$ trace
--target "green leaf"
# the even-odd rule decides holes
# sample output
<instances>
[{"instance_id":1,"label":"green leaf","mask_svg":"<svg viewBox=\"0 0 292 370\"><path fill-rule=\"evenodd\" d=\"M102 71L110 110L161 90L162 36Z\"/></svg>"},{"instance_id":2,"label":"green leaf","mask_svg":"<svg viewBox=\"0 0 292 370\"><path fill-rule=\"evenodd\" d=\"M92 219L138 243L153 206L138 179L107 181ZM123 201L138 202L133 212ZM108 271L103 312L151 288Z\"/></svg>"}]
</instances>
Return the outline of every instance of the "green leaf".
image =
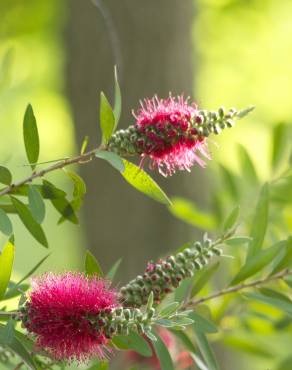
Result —
<instances>
[{"instance_id":1,"label":"green leaf","mask_svg":"<svg viewBox=\"0 0 292 370\"><path fill-rule=\"evenodd\" d=\"M53 184L46 180L43 180L43 185L34 185L38 190L43 198L44 199L55 199L59 198L64 197L66 196L66 192L54 186ZM28 196L29 186L30 185L23 185L12 189L10 193L16 195L24 196Z\"/></svg>"},{"instance_id":2,"label":"green leaf","mask_svg":"<svg viewBox=\"0 0 292 370\"><path fill-rule=\"evenodd\" d=\"M174 370L174 366L170 355L168 350L166 346L162 340L156 332L156 341L152 341L152 344L154 348L156 354L159 360L161 370Z\"/></svg>"},{"instance_id":3,"label":"green leaf","mask_svg":"<svg viewBox=\"0 0 292 370\"><path fill-rule=\"evenodd\" d=\"M29 185L28 195L29 207L32 215L37 223L41 224L43 221L45 217L45 204L41 195L37 188L33 185Z\"/></svg>"},{"instance_id":4,"label":"green leaf","mask_svg":"<svg viewBox=\"0 0 292 370\"><path fill-rule=\"evenodd\" d=\"M71 171L65 170L64 171L70 178L73 182L74 184L73 197L73 201L69 202L73 210L76 212L80 209L83 201L84 196L86 193L86 185L82 178L76 173ZM64 221L66 219L62 216L58 223L59 224ZM72 222L75 223L78 222L77 215Z\"/></svg>"},{"instance_id":5,"label":"green leaf","mask_svg":"<svg viewBox=\"0 0 292 370\"><path fill-rule=\"evenodd\" d=\"M211 266L201 271L197 272L196 276L195 274L195 279L192 288L191 293L191 297L193 297L198 294L201 290L210 280L212 276L217 270L219 266L220 263L218 262Z\"/></svg>"},{"instance_id":6,"label":"green leaf","mask_svg":"<svg viewBox=\"0 0 292 370\"><path fill-rule=\"evenodd\" d=\"M276 369L277 370L291 370L292 356L290 353L289 355L288 355L283 359L281 361L278 365Z\"/></svg>"},{"instance_id":7,"label":"green leaf","mask_svg":"<svg viewBox=\"0 0 292 370\"><path fill-rule=\"evenodd\" d=\"M155 324L160 326L168 328L171 328L177 325L173 323L172 320L168 319L160 318L162 319L157 319L155 322Z\"/></svg>"},{"instance_id":8,"label":"green leaf","mask_svg":"<svg viewBox=\"0 0 292 370\"><path fill-rule=\"evenodd\" d=\"M194 320L188 317L179 315L180 316L176 316L170 319L174 325L172 326L182 326L182 327L190 325L194 323Z\"/></svg>"},{"instance_id":9,"label":"green leaf","mask_svg":"<svg viewBox=\"0 0 292 370\"><path fill-rule=\"evenodd\" d=\"M75 212L70 202L64 197L63 198L51 199L51 202L55 209L60 213L62 217L60 219L58 223L60 223L65 219L70 221L74 224L78 224L79 222Z\"/></svg>"},{"instance_id":10,"label":"green leaf","mask_svg":"<svg viewBox=\"0 0 292 370\"><path fill-rule=\"evenodd\" d=\"M80 154L82 154L80 155L84 154L87 148L89 140L89 136L85 136L81 146Z\"/></svg>"},{"instance_id":11,"label":"green leaf","mask_svg":"<svg viewBox=\"0 0 292 370\"><path fill-rule=\"evenodd\" d=\"M225 344L237 350L252 354L253 355L259 356L267 358L271 358L275 355L271 352L271 348L267 348L266 344L263 345L254 341L251 341L250 338L237 337L229 335L224 335L223 339L224 343Z\"/></svg>"},{"instance_id":12,"label":"green leaf","mask_svg":"<svg viewBox=\"0 0 292 370\"><path fill-rule=\"evenodd\" d=\"M107 151L102 151L98 150L95 154L96 157L99 158L106 160L109 163L116 169L120 172L122 172L126 169L125 168L123 161L121 157L115 153Z\"/></svg>"},{"instance_id":13,"label":"green leaf","mask_svg":"<svg viewBox=\"0 0 292 370\"><path fill-rule=\"evenodd\" d=\"M230 285L234 285L252 276L263 269L266 266L273 261L273 260L280 252L283 247L285 247L286 243L285 241L280 241L273 246L269 248L262 250L246 262L246 263L237 274L232 281Z\"/></svg>"},{"instance_id":14,"label":"green leaf","mask_svg":"<svg viewBox=\"0 0 292 370\"><path fill-rule=\"evenodd\" d=\"M8 345L12 343L14 338L14 321L11 317L7 322L4 328L4 329L1 334L1 339L0 341L6 345Z\"/></svg>"},{"instance_id":15,"label":"green leaf","mask_svg":"<svg viewBox=\"0 0 292 370\"><path fill-rule=\"evenodd\" d=\"M5 235L9 236L11 235L13 231L13 227L11 222L9 218L3 209L0 208L0 231Z\"/></svg>"},{"instance_id":16,"label":"green leaf","mask_svg":"<svg viewBox=\"0 0 292 370\"><path fill-rule=\"evenodd\" d=\"M145 339L141 336L134 332L130 332L130 334L126 336L116 335L112 340L112 341L117 348L124 350L129 350L129 349L133 350L141 355L145 357L151 357L152 355L152 351L149 345Z\"/></svg>"},{"instance_id":17,"label":"green leaf","mask_svg":"<svg viewBox=\"0 0 292 370\"><path fill-rule=\"evenodd\" d=\"M238 148L239 159L241 167L241 172L242 176L248 180L251 184L257 184L258 182L258 178L257 173L252 160L250 156L245 147L240 144L239 143Z\"/></svg>"},{"instance_id":18,"label":"green leaf","mask_svg":"<svg viewBox=\"0 0 292 370\"><path fill-rule=\"evenodd\" d=\"M83 198L86 193L86 185L83 179L76 173L72 171L65 170L65 173L70 177L74 184L73 197L76 198Z\"/></svg>"},{"instance_id":19,"label":"green leaf","mask_svg":"<svg viewBox=\"0 0 292 370\"><path fill-rule=\"evenodd\" d=\"M29 104L27 107L24 117L23 124L23 135L26 152L26 153L29 163L36 163L38 161L39 155L39 138L36 120L34 114L33 110L31 105ZM31 167L33 170L36 166L34 164L32 164Z\"/></svg>"},{"instance_id":20,"label":"green leaf","mask_svg":"<svg viewBox=\"0 0 292 370\"><path fill-rule=\"evenodd\" d=\"M12 269L14 259L14 255L15 249L13 244L9 241L8 241L4 247L1 254L0 255L0 301L4 296L10 280Z\"/></svg>"},{"instance_id":21,"label":"green leaf","mask_svg":"<svg viewBox=\"0 0 292 370\"><path fill-rule=\"evenodd\" d=\"M236 236L225 240L224 243L227 245L234 246L243 245L251 242L252 239L250 237L242 236Z\"/></svg>"},{"instance_id":22,"label":"green leaf","mask_svg":"<svg viewBox=\"0 0 292 370\"><path fill-rule=\"evenodd\" d=\"M194 329L196 338L196 342L204 359L207 366L209 370L219 370L219 366L216 359L213 351L208 342L206 335L201 331L196 329L195 323L194 325Z\"/></svg>"},{"instance_id":23,"label":"green leaf","mask_svg":"<svg viewBox=\"0 0 292 370\"><path fill-rule=\"evenodd\" d=\"M192 280L191 278L186 278L188 279L183 279L183 280L180 284L175 290L175 294L174 299L176 301L181 302L186 300L189 293Z\"/></svg>"},{"instance_id":24,"label":"green leaf","mask_svg":"<svg viewBox=\"0 0 292 370\"><path fill-rule=\"evenodd\" d=\"M146 306L146 312L150 311L153 306L154 300L154 295L153 291L151 291L148 298Z\"/></svg>"},{"instance_id":25,"label":"green leaf","mask_svg":"<svg viewBox=\"0 0 292 370\"><path fill-rule=\"evenodd\" d=\"M175 302L171 302L162 308L159 312L159 317L167 317L172 314L176 312L180 304L181 303Z\"/></svg>"},{"instance_id":26,"label":"green leaf","mask_svg":"<svg viewBox=\"0 0 292 370\"><path fill-rule=\"evenodd\" d=\"M10 185L12 181L12 175L8 168L5 167L0 165L0 183L7 185Z\"/></svg>"},{"instance_id":27,"label":"green leaf","mask_svg":"<svg viewBox=\"0 0 292 370\"><path fill-rule=\"evenodd\" d=\"M117 68L116 65L114 69L115 81L115 98L114 111L115 123L113 132L116 129L120 118L121 112L122 103L121 98L121 92L118 80Z\"/></svg>"},{"instance_id":28,"label":"green leaf","mask_svg":"<svg viewBox=\"0 0 292 370\"><path fill-rule=\"evenodd\" d=\"M22 343L22 342L18 337L14 336L14 337L10 344L6 346L10 349L21 358L23 362L27 365L29 369L35 370L39 370L38 369L34 361L34 360L25 347ZM4 329L4 325L0 325L0 344L6 345L5 344L2 340L3 333ZM17 331L16 334L18 333Z\"/></svg>"},{"instance_id":29,"label":"green leaf","mask_svg":"<svg viewBox=\"0 0 292 370\"><path fill-rule=\"evenodd\" d=\"M244 295L248 298L254 300L256 300L269 305L275 307L291 316L292 316L292 301L291 303L281 299L273 297L270 297L262 294L256 293L245 293Z\"/></svg>"},{"instance_id":30,"label":"green leaf","mask_svg":"<svg viewBox=\"0 0 292 370\"><path fill-rule=\"evenodd\" d=\"M97 260L90 251L87 250L86 252L85 259L85 271L87 275L92 276L90 275L104 276L104 275L100 266Z\"/></svg>"},{"instance_id":31,"label":"green leaf","mask_svg":"<svg viewBox=\"0 0 292 370\"><path fill-rule=\"evenodd\" d=\"M287 144L289 136L288 132L288 128L286 124L282 123L280 123L275 126L273 130L272 141L272 155L271 162L273 170L276 170L280 164L284 156L287 151Z\"/></svg>"},{"instance_id":32,"label":"green leaf","mask_svg":"<svg viewBox=\"0 0 292 370\"><path fill-rule=\"evenodd\" d=\"M10 196L11 200L18 213L19 217L24 225L34 238L41 244L45 247L48 248L48 243L44 232L41 226L36 222L31 213L28 207L23 203L14 197Z\"/></svg>"},{"instance_id":33,"label":"green leaf","mask_svg":"<svg viewBox=\"0 0 292 370\"><path fill-rule=\"evenodd\" d=\"M66 192L58 188L53 184L50 182L46 180L43 180L43 185L38 188L38 189L41 193L44 199L54 199L61 198L66 196Z\"/></svg>"},{"instance_id":34,"label":"green leaf","mask_svg":"<svg viewBox=\"0 0 292 370\"><path fill-rule=\"evenodd\" d=\"M120 259L115 262L115 263L111 268L106 275L106 276L110 281L114 281L113 280L117 272L122 261L122 259Z\"/></svg>"},{"instance_id":35,"label":"green leaf","mask_svg":"<svg viewBox=\"0 0 292 370\"><path fill-rule=\"evenodd\" d=\"M286 242L285 249L285 253L284 253L282 258L279 260L277 262L273 267L273 269L271 273L271 275L273 275L288 267L292 266L292 237L289 237Z\"/></svg>"},{"instance_id":36,"label":"green leaf","mask_svg":"<svg viewBox=\"0 0 292 370\"><path fill-rule=\"evenodd\" d=\"M240 207L238 206L236 206L231 212L225 221L223 226L223 230L224 232L229 230L233 228L235 225L238 219L239 215Z\"/></svg>"},{"instance_id":37,"label":"green leaf","mask_svg":"<svg viewBox=\"0 0 292 370\"><path fill-rule=\"evenodd\" d=\"M140 168L132 163L127 161L128 160L123 159L124 167L125 165L125 170L121 173L125 180L129 183L135 188L139 191L145 194L151 198L163 204L167 205L171 205L171 201L154 180L145 172Z\"/></svg>"},{"instance_id":38,"label":"green leaf","mask_svg":"<svg viewBox=\"0 0 292 370\"><path fill-rule=\"evenodd\" d=\"M178 331L170 329L171 333L175 335L178 339L179 338L182 343L187 350L191 352L196 354L197 352L195 347L191 340L186 333L182 331Z\"/></svg>"},{"instance_id":39,"label":"green leaf","mask_svg":"<svg viewBox=\"0 0 292 370\"><path fill-rule=\"evenodd\" d=\"M251 106L249 107L248 107L244 109L243 109L236 113L236 117L240 119L244 117L254 110L255 108L255 106Z\"/></svg>"},{"instance_id":40,"label":"green leaf","mask_svg":"<svg viewBox=\"0 0 292 370\"><path fill-rule=\"evenodd\" d=\"M100 99L100 125L102 133L102 144L107 144L113 133L115 126L115 118L114 113L111 106L103 92L101 92Z\"/></svg>"},{"instance_id":41,"label":"green leaf","mask_svg":"<svg viewBox=\"0 0 292 370\"><path fill-rule=\"evenodd\" d=\"M193 312L189 314L189 316L194 322L193 327L194 327L196 332L201 331L199 332L208 333L216 333L219 331L218 330L215 324L201 315L196 312Z\"/></svg>"},{"instance_id":42,"label":"green leaf","mask_svg":"<svg viewBox=\"0 0 292 370\"><path fill-rule=\"evenodd\" d=\"M28 278L41 266L50 255L51 254L48 254L40 260L20 281L17 281L19 282L15 285L18 286L24 281Z\"/></svg>"},{"instance_id":43,"label":"green leaf","mask_svg":"<svg viewBox=\"0 0 292 370\"><path fill-rule=\"evenodd\" d=\"M227 190L230 195L233 199L233 200L238 201L239 197L239 191L236 176L228 169L224 166L222 165L220 166L221 174L224 186Z\"/></svg>"},{"instance_id":44,"label":"green leaf","mask_svg":"<svg viewBox=\"0 0 292 370\"><path fill-rule=\"evenodd\" d=\"M108 361L100 361L96 363L92 366L86 369L87 370L107 370L109 369L109 365Z\"/></svg>"},{"instance_id":45,"label":"green leaf","mask_svg":"<svg viewBox=\"0 0 292 370\"><path fill-rule=\"evenodd\" d=\"M23 294L23 292L27 291L30 287L30 285L28 284L24 284L18 285L15 283L10 281L6 292L4 298L4 300L11 299Z\"/></svg>"},{"instance_id":46,"label":"green leaf","mask_svg":"<svg viewBox=\"0 0 292 370\"><path fill-rule=\"evenodd\" d=\"M249 243L247 259L249 259L258 253L262 246L264 239L267 227L268 222L269 206L269 184L265 183L261 190L256 208L255 214L253 219L251 231L250 236L252 239L250 243Z\"/></svg>"},{"instance_id":47,"label":"green leaf","mask_svg":"<svg viewBox=\"0 0 292 370\"><path fill-rule=\"evenodd\" d=\"M169 208L170 212L175 216L180 219L196 227L206 230L213 230L216 226L216 220L212 214L204 212L198 209L195 204L186 199L177 197L171 199L172 204Z\"/></svg>"}]
</instances>

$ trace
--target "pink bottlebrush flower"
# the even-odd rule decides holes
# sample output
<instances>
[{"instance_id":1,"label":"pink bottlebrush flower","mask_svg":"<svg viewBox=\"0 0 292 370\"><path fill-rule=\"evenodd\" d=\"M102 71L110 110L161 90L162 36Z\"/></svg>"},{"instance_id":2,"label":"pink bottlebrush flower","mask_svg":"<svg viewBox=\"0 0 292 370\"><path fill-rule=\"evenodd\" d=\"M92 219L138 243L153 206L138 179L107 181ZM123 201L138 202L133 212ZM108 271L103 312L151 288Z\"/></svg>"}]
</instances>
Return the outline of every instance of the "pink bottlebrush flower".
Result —
<instances>
[{"instance_id":1,"label":"pink bottlebrush flower","mask_svg":"<svg viewBox=\"0 0 292 370\"><path fill-rule=\"evenodd\" d=\"M71 361L76 360L80 362L86 361L93 357L103 358L107 350L106 346L107 342L105 335L94 326L89 318L94 317L99 314L101 310L117 307L116 292L109 288L108 282L96 277L87 277L80 273L73 273L69 272L64 274L57 274L49 273L37 278L32 281L32 291L26 304L23 323L27 330L35 336L37 348L45 350L56 360L67 360Z\"/></svg>"},{"instance_id":2,"label":"pink bottlebrush flower","mask_svg":"<svg viewBox=\"0 0 292 370\"><path fill-rule=\"evenodd\" d=\"M151 158L151 169L157 168L162 175L167 176L172 175L177 169L190 171L195 162L202 166L206 165L204 161L199 155L200 154L209 159L210 157L207 150L205 137L199 135L195 127L194 129L194 123L199 124L203 121L195 104L188 104L188 99L185 99L181 96L175 98L170 95L167 99L160 99L155 95L152 99L145 99L137 113L132 113L136 119L136 127L141 136L137 144L140 148L140 152L142 156L142 162L145 157Z\"/></svg>"}]
</instances>

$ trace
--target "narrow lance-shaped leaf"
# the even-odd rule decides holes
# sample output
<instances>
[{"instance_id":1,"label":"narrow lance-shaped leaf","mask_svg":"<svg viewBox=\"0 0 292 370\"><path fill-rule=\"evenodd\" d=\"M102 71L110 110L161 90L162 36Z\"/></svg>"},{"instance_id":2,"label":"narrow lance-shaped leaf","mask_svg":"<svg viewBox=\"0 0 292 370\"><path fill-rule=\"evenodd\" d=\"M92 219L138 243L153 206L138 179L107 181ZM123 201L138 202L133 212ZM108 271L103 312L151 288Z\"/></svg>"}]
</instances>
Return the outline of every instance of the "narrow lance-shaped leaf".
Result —
<instances>
[{"instance_id":1,"label":"narrow lance-shaped leaf","mask_svg":"<svg viewBox=\"0 0 292 370\"><path fill-rule=\"evenodd\" d=\"M271 275L275 274L286 268L291 267L292 267L292 237L289 237L287 240L285 250L283 255L281 259L273 266L273 271L272 269Z\"/></svg>"},{"instance_id":2,"label":"narrow lance-shaped leaf","mask_svg":"<svg viewBox=\"0 0 292 370\"><path fill-rule=\"evenodd\" d=\"M272 141L272 156L271 161L273 170L276 170L280 164L284 156L287 151L287 144L289 136L288 128L286 124L282 123L280 123L275 126L273 130Z\"/></svg>"},{"instance_id":3,"label":"narrow lance-shaped leaf","mask_svg":"<svg viewBox=\"0 0 292 370\"><path fill-rule=\"evenodd\" d=\"M235 225L238 219L239 215L240 207L238 206L236 206L231 212L225 221L223 227L223 231L227 231L233 228Z\"/></svg>"},{"instance_id":4,"label":"narrow lance-shaped leaf","mask_svg":"<svg viewBox=\"0 0 292 370\"><path fill-rule=\"evenodd\" d=\"M221 165L220 167L221 171L221 175L223 180L224 185L228 191L228 192L232 197L236 202L239 198L239 192L238 188L237 179L235 175L228 169L225 166Z\"/></svg>"},{"instance_id":5,"label":"narrow lance-shaped leaf","mask_svg":"<svg viewBox=\"0 0 292 370\"><path fill-rule=\"evenodd\" d=\"M14 197L10 196L11 200L13 204L17 211L19 217L24 225L34 238L41 244L45 247L48 248L48 243L44 232L41 226L36 222L27 206L19 200Z\"/></svg>"},{"instance_id":6,"label":"narrow lance-shaped leaf","mask_svg":"<svg viewBox=\"0 0 292 370\"><path fill-rule=\"evenodd\" d=\"M30 106L30 103L27 107L24 117L23 124L23 135L26 152L26 153L29 163L32 163L31 168L33 169L36 167L33 163L37 163L39 156L39 138L36 120L34 114L31 104Z\"/></svg>"},{"instance_id":7,"label":"narrow lance-shaped leaf","mask_svg":"<svg viewBox=\"0 0 292 370\"><path fill-rule=\"evenodd\" d=\"M123 159L124 167L125 165L125 170L121 173L125 180L129 183L135 188L146 195L155 200L166 205L171 205L171 201L154 180L145 172L140 168L132 163L127 161L128 160Z\"/></svg>"},{"instance_id":8,"label":"narrow lance-shaped leaf","mask_svg":"<svg viewBox=\"0 0 292 370\"><path fill-rule=\"evenodd\" d=\"M95 156L98 158L103 159L109 163L116 169L121 172L122 172L126 169L125 168L123 161L121 157L115 153L106 151L102 151L98 150L97 152L96 150Z\"/></svg>"},{"instance_id":9,"label":"narrow lance-shaped leaf","mask_svg":"<svg viewBox=\"0 0 292 370\"><path fill-rule=\"evenodd\" d=\"M104 275L100 266L100 265L97 260L90 251L87 250L86 252L85 259L85 271L87 275L93 275L102 276Z\"/></svg>"},{"instance_id":10,"label":"narrow lance-shaped leaf","mask_svg":"<svg viewBox=\"0 0 292 370\"><path fill-rule=\"evenodd\" d=\"M205 333L195 329L195 331L196 341L204 360L209 370L219 370L219 366L215 357L215 355L212 349L209 344L206 336Z\"/></svg>"},{"instance_id":11,"label":"narrow lance-shaped leaf","mask_svg":"<svg viewBox=\"0 0 292 370\"><path fill-rule=\"evenodd\" d=\"M292 317L292 302L287 302L286 300L278 299L280 298L271 297L258 293L245 293L245 296L253 300L256 300L269 305L277 308L282 311L286 313L291 317Z\"/></svg>"},{"instance_id":12,"label":"narrow lance-shaped leaf","mask_svg":"<svg viewBox=\"0 0 292 370\"><path fill-rule=\"evenodd\" d=\"M115 118L114 113L111 106L103 92L101 92L100 99L100 125L102 133L102 144L107 144L113 133L115 126Z\"/></svg>"},{"instance_id":13,"label":"narrow lance-shaped leaf","mask_svg":"<svg viewBox=\"0 0 292 370\"><path fill-rule=\"evenodd\" d=\"M253 219L251 231L250 236L252 239L249 245L247 259L248 259L256 255L261 248L263 243L267 227L268 220L269 204L269 185L266 183L262 188L258 201L255 214Z\"/></svg>"},{"instance_id":14,"label":"narrow lance-shaped leaf","mask_svg":"<svg viewBox=\"0 0 292 370\"><path fill-rule=\"evenodd\" d=\"M11 344L13 340L14 336L14 321L11 317L7 322L2 333L2 336L1 341L7 345Z\"/></svg>"},{"instance_id":15,"label":"narrow lance-shaped leaf","mask_svg":"<svg viewBox=\"0 0 292 370\"><path fill-rule=\"evenodd\" d=\"M107 278L111 281L113 281L114 277L115 277L118 270L122 261L122 259L120 259L115 262L115 263L111 268L106 275Z\"/></svg>"},{"instance_id":16,"label":"narrow lance-shaped leaf","mask_svg":"<svg viewBox=\"0 0 292 370\"><path fill-rule=\"evenodd\" d=\"M12 181L12 175L8 168L5 167L0 165L0 183L7 185L10 185Z\"/></svg>"},{"instance_id":17,"label":"narrow lance-shaped leaf","mask_svg":"<svg viewBox=\"0 0 292 370\"><path fill-rule=\"evenodd\" d=\"M145 339L141 336L134 332L130 332L130 334L126 336L124 336L118 335L113 338L112 341L117 348L124 350L129 350L129 349L133 350L141 355L145 357L149 357L152 356L152 351L149 345Z\"/></svg>"},{"instance_id":18,"label":"narrow lance-shaped leaf","mask_svg":"<svg viewBox=\"0 0 292 370\"><path fill-rule=\"evenodd\" d=\"M169 208L170 212L180 219L190 224L205 230L213 230L216 226L216 220L214 216L210 213L205 212L201 210L192 202L186 199L180 197L171 198L172 205Z\"/></svg>"},{"instance_id":19,"label":"narrow lance-shaped leaf","mask_svg":"<svg viewBox=\"0 0 292 370\"><path fill-rule=\"evenodd\" d=\"M0 208L0 231L5 235L9 236L12 234L13 230L12 224L9 218L3 209Z\"/></svg>"},{"instance_id":20,"label":"narrow lance-shaped leaf","mask_svg":"<svg viewBox=\"0 0 292 370\"><path fill-rule=\"evenodd\" d=\"M273 261L274 258L280 253L281 249L285 247L287 241L280 241L273 246L269 248L260 251L256 255L249 259L234 278L231 283L232 286L250 277L260 271L266 266Z\"/></svg>"},{"instance_id":21,"label":"narrow lance-shaped leaf","mask_svg":"<svg viewBox=\"0 0 292 370\"><path fill-rule=\"evenodd\" d=\"M247 115L255 109L255 106L251 106L249 107L248 107L239 111L238 113L237 111L236 117L241 118L245 117Z\"/></svg>"},{"instance_id":22,"label":"narrow lance-shaped leaf","mask_svg":"<svg viewBox=\"0 0 292 370\"><path fill-rule=\"evenodd\" d=\"M34 185L30 185L29 187L28 194L29 207L32 215L37 223L41 224L43 221L45 217L45 204L41 195L39 191Z\"/></svg>"},{"instance_id":23,"label":"narrow lance-shaped leaf","mask_svg":"<svg viewBox=\"0 0 292 370\"><path fill-rule=\"evenodd\" d=\"M115 65L115 71L114 69L115 75L115 98L114 111L115 123L113 132L116 129L120 118L121 112L122 103L121 100L121 92L119 84L117 71L117 67Z\"/></svg>"},{"instance_id":24,"label":"narrow lance-shaped leaf","mask_svg":"<svg viewBox=\"0 0 292 370\"><path fill-rule=\"evenodd\" d=\"M193 284L191 292L191 297L192 297L199 293L204 286L208 283L213 275L217 270L219 266L219 262L218 262L213 265L203 270L198 272Z\"/></svg>"},{"instance_id":25,"label":"narrow lance-shaped leaf","mask_svg":"<svg viewBox=\"0 0 292 370\"><path fill-rule=\"evenodd\" d=\"M15 335L11 342L7 346L10 350L20 357L24 363L29 369L34 370L38 370L38 368L36 365L34 360L19 338ZM0 323L0 344L6 345L2 342L2 338L4 327ZM15 332L15 334L19 334L21 333Z\"/></svg>"},{"instance_id":26,"label":"narrow lance-shaped leaf","mask_svg":"<svg viewBox=\"0 0 292 370\"><path fill-rule=\"evenodd\" d=\"M15 285L17 286L21 285L20 284L31 276L45 261L50 255L51 254L48 254L40 260L24 277Z\"/></svg>"},{"instance_id":27,"label":"narrow lance-shaped leaf","mask_svg":"<svg viewBox=\"0 0 292 370\"><path fill-rule=\"evenodd\" d=\"M194 322L193 327L196 332L201 331L199 332L208 333L214 333L218 332L218 330L215 324L203 316L197 313L197 312L193 312L189 314L189 316Z\"/></svg>"},{"instance_id":28,"label":"narrow lance-shaped leaf","mask_svg":"<svg viewBox=\"0 0 292 370\"><path fill-rule=\"evenodd\" d=\"M239 143L238 148L239 158L241 167L241 171L243 178L247 178L251 184L256 184L258 181L258 177L252 160L250 156L245 147L240 144Z\"/></svg>"},{"instance_id":29,"label":"narrow lance-shaped leaf","mask_svg":"<svg viewBox=\"0 0 292 370\"><path fill-rule=\"evenodd\" d=\"M156 354L159 360L161 370L174 370L174 365L172 361L171 357L168 350L166 346L159 336L159 335L156 334L156 341L152 341L152 344L154 348Z\"/></svg>"},{"instance_id":30,"label":"narrow lance-shaped leaf","mask_svg":"<svg viewBox=\"0 0 292 370\"><path fill-rule=\"evenodd\" d=\"M14 258L14 246L9 240L6 245L4 247L1 254L0 255L0 301L4 296L10 280L12 269Z\"/></svg>"}]
</instances>

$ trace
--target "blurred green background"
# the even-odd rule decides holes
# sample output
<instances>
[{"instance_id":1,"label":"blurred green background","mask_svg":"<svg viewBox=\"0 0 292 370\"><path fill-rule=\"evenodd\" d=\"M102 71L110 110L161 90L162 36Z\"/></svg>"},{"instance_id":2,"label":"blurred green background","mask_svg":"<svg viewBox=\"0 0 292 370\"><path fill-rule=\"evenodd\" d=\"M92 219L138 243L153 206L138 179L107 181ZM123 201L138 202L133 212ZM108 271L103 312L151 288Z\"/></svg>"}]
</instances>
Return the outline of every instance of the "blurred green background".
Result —
<instances>
[{"instance_id":1,"label":"blurred green background","mask_svg":"<svg viewBox=\"0 0 292 370\"><path fill-rule=\"evenodd\" d=\"M99 10L90 1L78 0L66 1L0 0L0 59L3 73L0 77L1 162L12 170L16 179L30 173L25 164L24 146L22 139L22 120L27 103L32 103L38 123L41 142L41 161L70 156L77 152L84 135L90 134L92 147L98 142L98 94L101 89L112 92L113 78L113 64L117 64L120 72L125 111L123 125L129 125L130 107L136 108L139 100L148 94L172 92L191 94L202 108L216 109L221 105L240 108L252 104L256 106L255 112L233 129L211 140L210 147L213 158L204 175L200 169L194 169L194 178L189 186L188 174L179 175L167 185L164 179L158 178L159 183L169 187L170 195L188 197L205 209L216 209L213 203L219 188L211 189L218 176L218 162L237 176L242 174L237 157L238 143L242 144L252 156L261 181L270 177L270 138L273 126L280 122L291 122L292 50L292 0L204 0L188 1L162 0L136 4L129 0L123 4L99 2ZM45 224L52 254L41 270L82 269L84 250L90 247L107 268L121 256L125 259L123 279L137 272L147 260L176 247L201 232L176 219L167 211L147 200L139 206L142 195L137 195L116 177L109 178L107 166L101 168L105 175L98 177L98 168L90 164L82 173L89 182L85 211L81 215L81 227L67 223L57 227L55 210L50 208ZM19 276L28 271L45 253L17 221L13 220L16 227L17 249L14 274ZM251 370L276 369L272 358L264 360L257 356L246 359ZM54 182L71 190L71 185L63 174L52 175ZM251 212L253 207L248 198L243 206ZM145 31L141 20L154 23ZM122 204L124 191L132 197ZM287 215L286 222L291 233L291 216ZM284 346L275 363L288 351ZM229 211L231 206L226 200L223 211ZM139 239L140 228L147 231ZM106 230L101 222L111 223ZM259 330L259 336L266 334L264 330ZM173 224L178 226L171 234ZM291 208L284 212L291 214Z\"/></svg>"}]
</instances>

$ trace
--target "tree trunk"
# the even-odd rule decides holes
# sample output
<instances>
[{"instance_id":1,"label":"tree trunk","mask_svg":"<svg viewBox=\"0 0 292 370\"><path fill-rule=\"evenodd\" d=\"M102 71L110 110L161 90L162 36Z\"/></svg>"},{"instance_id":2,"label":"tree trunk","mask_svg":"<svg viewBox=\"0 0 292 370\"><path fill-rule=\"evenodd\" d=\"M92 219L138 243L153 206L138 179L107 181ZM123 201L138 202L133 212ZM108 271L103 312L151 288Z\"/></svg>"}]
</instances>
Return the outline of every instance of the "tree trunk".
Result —
<instances>
[{"instance_id":1,"label":"tree trunk","mask_svg":"<svg viewBox=\"0 0 292 370\"><path fill-rule=\"evenodd\" d=\"M139 99L157 94L166 98L170 90L174 94L192 95L193 85L193 51L191 34L194 14L193 0L122 0L105 0L102 10L105 16L89 1L79 0L69 0L69 18L65 34L68 53L67 58L67 89L71 104L76 127L76 133L79 147L84 137L89 134L92 146L96 146L100 138L98 123L98 109L99 91L103 91L112 99L114 82L113 77L114 64L118 65L122 92L123 106L120 128L133 123L131 109L138 107ZM96 160L80 168L81 174L85 179L88 189L84 207L84 219L87 241L87 248L91 249L106 269L119 258L123 258L122 280L138 273L148 260L177 247L194 237L194 230L171 215L166 207L149 199L129 186L115 170L101 160ZM154 175L158 182L169 195L186 196L200 202L203 188L201 169L195 168L192 175L180 173L166 180L160 176Z\"/></svg>"}]
</instances>

